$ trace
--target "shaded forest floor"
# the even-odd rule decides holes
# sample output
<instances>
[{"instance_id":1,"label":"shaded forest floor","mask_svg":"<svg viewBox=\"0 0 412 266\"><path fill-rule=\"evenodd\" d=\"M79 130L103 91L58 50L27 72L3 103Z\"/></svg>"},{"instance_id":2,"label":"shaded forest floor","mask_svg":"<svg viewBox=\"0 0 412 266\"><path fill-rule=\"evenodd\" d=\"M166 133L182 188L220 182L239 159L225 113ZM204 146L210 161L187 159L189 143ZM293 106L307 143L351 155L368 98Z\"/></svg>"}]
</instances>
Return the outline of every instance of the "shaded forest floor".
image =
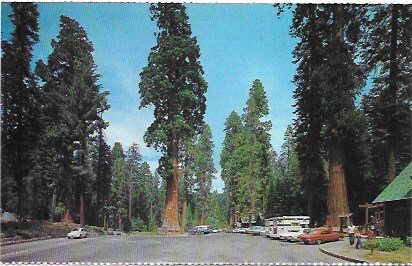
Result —
<instances>
[{"instance_id":1,"label":"shaded forest floor","mask_svg":"<svg viewBox=\"0 0 412 266\"><path fill-rule=\"evenodd\" d=\"M48 237L57 238L66 237L68 232L70 232L72 229L80 227L80 224L72 223L53 222L49 222L41 220L31 220L33 221L28 221L21 224L16 223L10 224L2 224L1 229L2 237L1 242L13 240L26 239L41 238ZM93 236L103 234L105 233L104 229L100 227L86 225L85 227L88 232L89 236Z\"/></svg>"}]
</instances>

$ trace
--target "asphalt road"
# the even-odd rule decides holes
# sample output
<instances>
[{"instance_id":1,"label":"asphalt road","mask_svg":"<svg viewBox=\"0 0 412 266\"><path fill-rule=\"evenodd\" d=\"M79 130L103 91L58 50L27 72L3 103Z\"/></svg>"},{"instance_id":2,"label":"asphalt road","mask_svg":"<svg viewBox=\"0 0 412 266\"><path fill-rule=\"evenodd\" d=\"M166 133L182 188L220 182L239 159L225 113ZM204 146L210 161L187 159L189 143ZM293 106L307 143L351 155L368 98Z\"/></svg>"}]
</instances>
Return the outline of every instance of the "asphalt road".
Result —
<instances>
[{"instance_id":1,"label":"asphalt road","mask_svg":"<svg viewBox=\"0 0 412 266\"><path fill-rule=\"evenodd\" d=\"M331 263L346 262L339 259L331 257L319 251L319 246L284 242L259 236L252 236L240 234L220 233L216 234L191 236L139 236L133 235L105 236L82 239L67 239L63 238L46 240L1 247L1 262L8 262L117 262L192 262L213 263L217 262L234 263L273 263L277 262L296 263L314 263L318 262Z\"/></svg>"}]
</instances>

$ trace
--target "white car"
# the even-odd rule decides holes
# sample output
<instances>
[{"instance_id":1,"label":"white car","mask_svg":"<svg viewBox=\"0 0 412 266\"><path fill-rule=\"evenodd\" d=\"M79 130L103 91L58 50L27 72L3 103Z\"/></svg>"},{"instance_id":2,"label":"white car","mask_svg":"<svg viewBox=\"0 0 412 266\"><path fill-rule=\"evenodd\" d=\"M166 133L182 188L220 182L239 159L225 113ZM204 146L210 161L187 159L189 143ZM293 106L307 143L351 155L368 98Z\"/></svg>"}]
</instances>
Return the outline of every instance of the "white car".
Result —
<instances>
[{"instance_id":1,"label":"white car","mask_svg":"<svg viewBox=\"0 0 412 266\"><path fill-rule=\"evenodd\" d=\"M310 229L306 228L292 228L294 229L289 229L288 231L281 234L280 237L281 239L286 240L290 242L295 241L301 241L296 237L298 236L305 233Z\"/></svg>"},{"instance_id":2,"label":"white car","mask_svg":"<svg viewBox=\"0 0 412 266\"><path fill-rule=\"evenodd\" d=\"M87 237L87 233L84 228L76 228L74 229L70 232L67 234L67 236L69 239L74 238L85 238Z\"/></svg>"}]
</instances>

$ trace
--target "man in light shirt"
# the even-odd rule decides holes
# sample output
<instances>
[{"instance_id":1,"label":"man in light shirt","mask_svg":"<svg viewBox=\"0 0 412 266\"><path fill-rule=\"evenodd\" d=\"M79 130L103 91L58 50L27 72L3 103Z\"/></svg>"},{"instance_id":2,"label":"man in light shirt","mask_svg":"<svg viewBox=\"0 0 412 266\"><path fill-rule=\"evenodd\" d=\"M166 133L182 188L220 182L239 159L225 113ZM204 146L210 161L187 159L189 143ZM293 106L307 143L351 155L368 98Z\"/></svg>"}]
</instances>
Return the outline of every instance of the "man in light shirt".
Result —
<instances>
[{"instance_id":1,"label":"man in light shirt","mask_svg":"<svg viewBox=\"0 0 412 266\"><path fill-rule=\"evenodd\" d=\"M351 221L349 226L348 227L349 239L351 247L354 243L355 231L356 227L354 226L352 221Z\"/></svg>"}]
</instances>

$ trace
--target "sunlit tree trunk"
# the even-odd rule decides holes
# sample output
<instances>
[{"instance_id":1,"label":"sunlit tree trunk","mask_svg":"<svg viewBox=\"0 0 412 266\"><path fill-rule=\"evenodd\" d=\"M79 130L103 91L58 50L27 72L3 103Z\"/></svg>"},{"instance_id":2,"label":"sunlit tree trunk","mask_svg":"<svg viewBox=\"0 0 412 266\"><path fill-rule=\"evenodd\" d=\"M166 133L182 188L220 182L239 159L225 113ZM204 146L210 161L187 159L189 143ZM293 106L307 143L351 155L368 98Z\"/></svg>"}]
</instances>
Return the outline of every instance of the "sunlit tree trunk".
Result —
<instances>
[{"instance_id":1,"label":"sunlit tree trunk","mask_svg":"<svg viewBox=\"0 0 412 266\"><path fill-rule=\"evenodd\" d=\"M344 169L344 153L341 145L335 143L331 145L329 153L329 179L328 192L327 207L328 211L326 223L327 226L337 227L341 224L338 216L341 214L349 214L349 208L346 183Z\"/></svg>"},{"instance_id":2,"label":"sunlit tree trunk","mask_svg":"<svg viewBox=\"0 0 412 266\"><path fill-rule=\"evenodd\" d=\"M172 150L173 158L173 174L168 177L167 181L166 190L165 213L163 224L164 227L167 227L168 231L179 232L180 230L179 222L178 203L178 176L179 172L178 165L178 140L175 139L173 142L173 152Z\"/></svg>"}]
</instances>

